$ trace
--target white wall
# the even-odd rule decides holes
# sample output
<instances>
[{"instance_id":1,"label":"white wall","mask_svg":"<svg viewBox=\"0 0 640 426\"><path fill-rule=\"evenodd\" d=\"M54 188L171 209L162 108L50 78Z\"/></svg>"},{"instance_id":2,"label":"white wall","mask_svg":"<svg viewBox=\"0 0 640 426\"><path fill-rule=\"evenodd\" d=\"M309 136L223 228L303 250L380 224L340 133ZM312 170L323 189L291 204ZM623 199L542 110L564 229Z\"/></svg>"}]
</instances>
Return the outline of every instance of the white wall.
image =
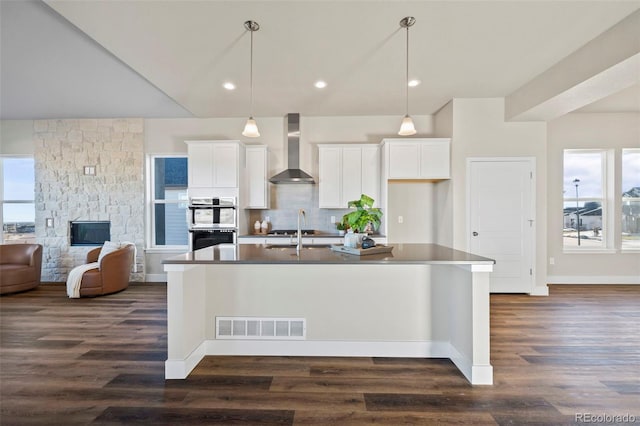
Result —
<instances>
[{"instance_id":1,"label":"white wall","mask_svg":"<svg viewBox=\"0 0 640 426\"><path fill-rule=\"evenodd\" d=\"M448 107L442 109L436 116L436 123L443 123L445 134L452 128L452 178L449 183L448 194L440 194L439 199L451 203L452 244L454 248L466 251L468 242L466 191L466 160L470 157L535 157L537 186L536 191L536 275L536 293L545 293L546 279L546 170L546 122L504 122L504 100L500 97L486 99L453 99L451 112ZM435 134L440 134L438 129Z\"/></svg>"},{"instance_id":2,"label":"white wall","mask_svg":"<svg viewBox=\"0 0 640 426\"><path fill-rule=\"evenodd\" d=\"M388 194L387 227L388 243L436 243L435 214L437 210L435 187L440 184L425 182L389 182L388 187ZM398 216L403 218L403 223L399 223Z\"/></svg>"},{"instance_id":3,"label":"white wall","mask_svg":"<svg viewBox=\"0 0 640 426\"><path fill-rule=\"evenodd\" d=\"M619 173L621 148L640 148L640 113L597 114L573 113L549 122L548 129L548 150L547 154L548 172L547 192L548 202L548 250L548 256L554 258L555 264L548 266L549 281L556 283L590 282L595 283L633 283L640 284L640 253L621 253L619 249L614 253L600 254L563 253L562 231L563 191L563 149L613 149L616 157L615 166ZM621 202L618 195L622 193L620 178L617 175L614 185L614 217L620 218ZM613 230L615 237L615 247L619 248L620 235L619 221L615 220L616 224Z\"/></svg>"},{"instance_id":4,"label":"white wall","mask_svg":"<svg viewBox=\"0 0 640 426\"><path fill-rule=\"evenodd\" d=\"M447 180L438 183L435 188L435 209L434 216L435 220L434 227L436 234L436 238L435 243L449 247L453 247L453 199L452 184L451 180ZM434 117L435 133L435 137L453 138L453 101L450 101L437 112Z\"/></svg>"},{"instance_id":5,"label":"white wall","mask_svg":"<svg viewBox=\"0 0 640 426\"><path fill-rule=\"evenodd\" d=\"M33 120L2 120L0 123L0 155L34 155L33 130Z\"/></svg>"}]
</instances>

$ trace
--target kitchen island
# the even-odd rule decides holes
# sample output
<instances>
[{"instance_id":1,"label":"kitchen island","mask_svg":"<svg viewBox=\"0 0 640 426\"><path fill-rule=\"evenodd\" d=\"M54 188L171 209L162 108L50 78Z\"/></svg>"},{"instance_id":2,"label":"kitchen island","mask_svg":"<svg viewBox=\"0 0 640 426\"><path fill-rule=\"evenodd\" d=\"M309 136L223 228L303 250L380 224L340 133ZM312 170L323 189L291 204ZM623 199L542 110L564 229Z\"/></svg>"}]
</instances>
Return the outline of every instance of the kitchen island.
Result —
<instances>
[{"instance_id":1,"label":"kitchen island","mask_svg":"<svg viewBox=\"0 0 640 426\"><path fill-rule=\"evenodd\" d=\"M306 246L297 254L295 247L255 245L218 245L163 260L168 279L168 358L165 364L165 378L184 379L205 355L345 356L450 358L472 384L493 384L493 373L489 358L489 282L494 260L432 244L396 244L391 253L358 256L331 251L327 246Z\"/></svg>"}]
</instances>

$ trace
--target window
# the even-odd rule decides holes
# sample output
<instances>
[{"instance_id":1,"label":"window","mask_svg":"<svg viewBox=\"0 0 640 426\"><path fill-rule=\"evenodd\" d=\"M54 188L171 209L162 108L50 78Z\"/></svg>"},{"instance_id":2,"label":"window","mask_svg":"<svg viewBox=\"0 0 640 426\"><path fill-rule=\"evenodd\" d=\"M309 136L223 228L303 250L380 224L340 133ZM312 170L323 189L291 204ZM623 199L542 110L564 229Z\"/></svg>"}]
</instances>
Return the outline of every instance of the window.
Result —
<instances>
[{"instance_id":1,"label":"window","mask_svg":"<svg viewBox=\"0 0 640 426\"><path fill-rule=\"evenodd\" d=\"M622 200L621 207L622 211L621 234L622 232L621 243L622 249L640 249L640 149L622 149Z\"/></svg>"},{"instance_id":2,"label":"window","mask_svg":"<svg viewBox=\"0 0 640 426\"><path fill-rule=\"evenodd\" d=\"M605 169L606 152L601 150L564 150L564 168L563 191L564 195L563 222L563 242L564 248L574 249L591 248L605 248L607 245L605 240L607 231L606 210L605 202L606 198L606 176Z\"/></svg>"},{"instance_id":3,"label":"window","mask_svg":"<svg viewBox=\"0 0 640 426\"><path fill-rule=\"evenodd\" d=\"M187 195L187 157L171 157L153 156L150 163L151 185L151 247L188 246L188 229L186 213Z\"/></svg>"},{"instance_id":4,"label":"window","mask_svg":"<svg viewBox=\"0 0 640 426\"><path fill-rule=\"evenodd\" d=\"M0 187L2 191L0 213L3 225L2 242L7 243L35 243L35 213L34 192L35 188L34 161L33 157L1 157L0 162L0 174L2 181Z\"/></svg>"}]
</instances>

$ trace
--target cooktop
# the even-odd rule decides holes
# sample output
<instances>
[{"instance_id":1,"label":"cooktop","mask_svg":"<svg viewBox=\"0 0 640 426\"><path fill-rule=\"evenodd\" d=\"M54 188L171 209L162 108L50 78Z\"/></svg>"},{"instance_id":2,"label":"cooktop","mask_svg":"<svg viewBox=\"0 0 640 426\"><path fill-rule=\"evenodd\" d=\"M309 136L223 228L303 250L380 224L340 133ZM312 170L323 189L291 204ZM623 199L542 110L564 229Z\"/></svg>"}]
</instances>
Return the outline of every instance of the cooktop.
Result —
<instances>
[{"instance_id":1,"label":"cooktop","mask_svg":"<svg viewBox=\"0 0 640 426\"><path fill-rule=\"evenodd\" d=\"M275 229L268 232L268 235L280 235L285 236L294 235L298 234L296 229ZM302 235L313 235L315 234L315 230L307 229L301 229Z\"/></svg>"}]
</instances>

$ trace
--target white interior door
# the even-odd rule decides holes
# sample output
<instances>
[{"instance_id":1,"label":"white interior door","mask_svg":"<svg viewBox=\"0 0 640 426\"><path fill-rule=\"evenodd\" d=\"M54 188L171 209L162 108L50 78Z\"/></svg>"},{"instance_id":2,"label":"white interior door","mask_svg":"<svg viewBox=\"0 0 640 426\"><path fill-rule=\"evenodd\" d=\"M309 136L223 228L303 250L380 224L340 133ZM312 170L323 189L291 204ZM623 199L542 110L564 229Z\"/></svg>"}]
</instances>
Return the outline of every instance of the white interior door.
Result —
<instances>
[{"instance_id":1,"label":"white interior door","mask_svg":"<svg viewBox=\"0 0 640 426\"><path fill-rule=\"evenodd\" d=\"M495 259L496 263L491 278L491 292L508 293L530 293L533 287L535 206L534 199L534 161L530 159L469 159L468 165L469 193L469 248L472 253Z\"/></svg>"}]
</instances>

